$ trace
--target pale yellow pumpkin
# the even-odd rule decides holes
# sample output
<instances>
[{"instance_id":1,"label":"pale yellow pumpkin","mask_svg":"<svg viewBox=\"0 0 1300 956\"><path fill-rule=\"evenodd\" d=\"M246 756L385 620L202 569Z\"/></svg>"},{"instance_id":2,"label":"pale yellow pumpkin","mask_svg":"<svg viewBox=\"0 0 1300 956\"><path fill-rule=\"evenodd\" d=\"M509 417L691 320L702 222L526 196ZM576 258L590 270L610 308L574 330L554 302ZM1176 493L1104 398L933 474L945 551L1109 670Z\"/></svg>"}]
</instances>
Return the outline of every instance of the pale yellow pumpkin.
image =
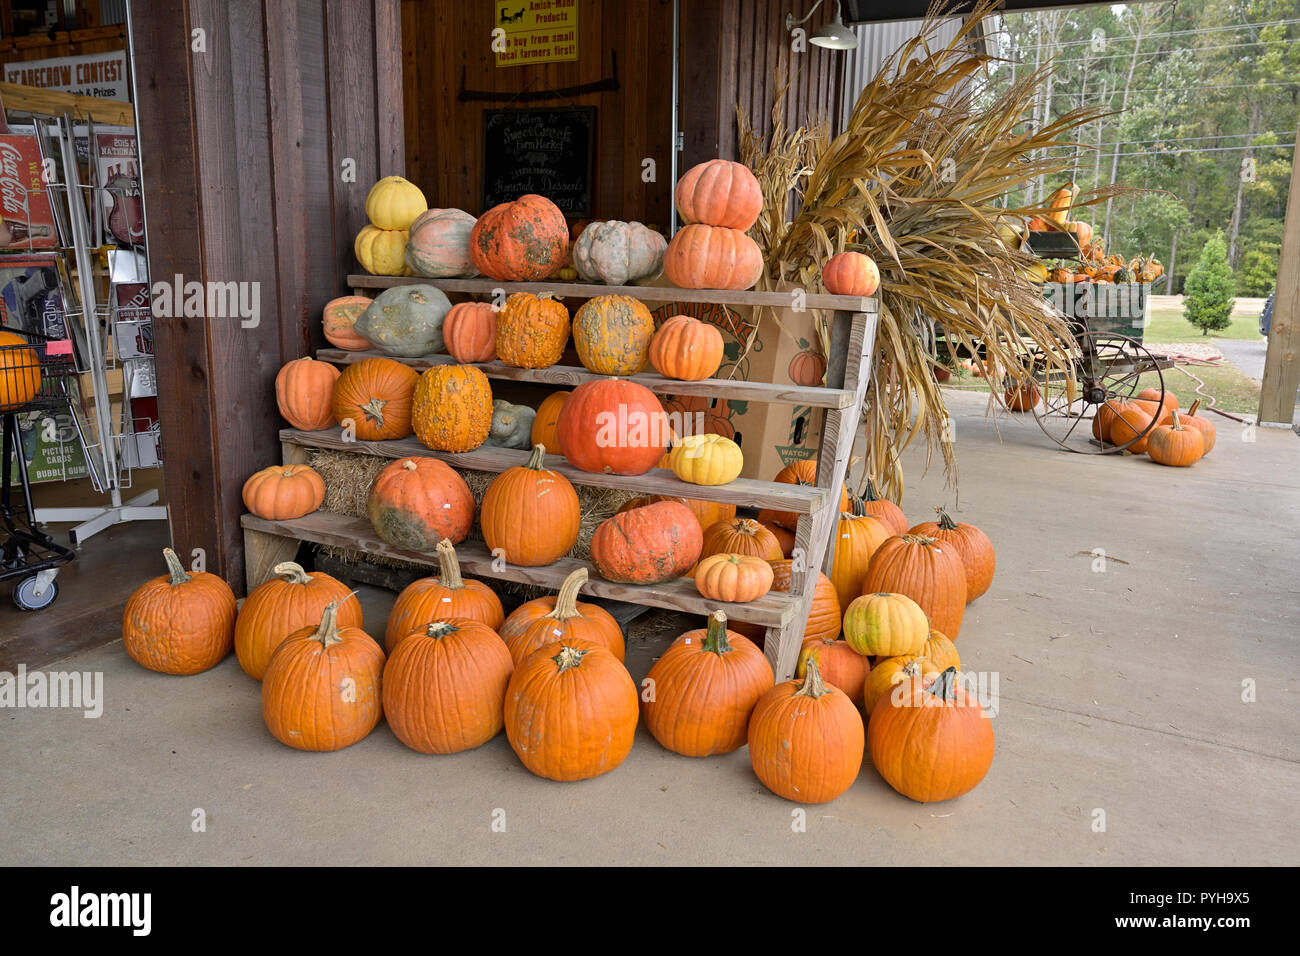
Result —
<instances>
[{"instance_id":1,"label":"pale yellow pumpkin","mask_svg":"<svg viewBox=\"0 0 1300 956\"><path fill-rule=\"evenodd\" d=\"M917 603L905 595L880 592L864 594L854 599L845 611L844 622L845 639L854 650L865 656L879 656L890 657L922 654L930 634L929 622L924 612Z\"/></svg>"},{"instance_id":2,"label":"pale yellow pumpkin","mask_svg":"<svg viewBox=\"0 0 1300 956\"><path fill-rule=\"evenodd\" d=\"M669 464L676 476L682 480L696 485L721 485L729 483L739 476L744 463L742 450L735 442L723 436L710 433L686 436L669 454Z\"/></svg>"},{"instance_id":3,"label":"pale yellow pumpkin","mask_svg":"<svg viewBox=\"0 0 1300 956\"><path fill-rule=\"evenodd\" d=\"M354 250L357 260L366 271L376 275L400 276L406 272L405 254L408 237L407 230L385 230L372 225L366 225L358 234L354 243Z\"/></svg>"},{"instance_id":4,"label":"pale yellow pumpkin","mask_svg":"<svg viewBox=\"0 0 1300 956\"><path fill-rule=\"evenodd\" d=\"M366 212L372 224L383 230L408 230L415 219L427 210L428 206L423 193L416 185L399 176L387 176L374 183L367 196Z\"/></svg>"}]
</instances>

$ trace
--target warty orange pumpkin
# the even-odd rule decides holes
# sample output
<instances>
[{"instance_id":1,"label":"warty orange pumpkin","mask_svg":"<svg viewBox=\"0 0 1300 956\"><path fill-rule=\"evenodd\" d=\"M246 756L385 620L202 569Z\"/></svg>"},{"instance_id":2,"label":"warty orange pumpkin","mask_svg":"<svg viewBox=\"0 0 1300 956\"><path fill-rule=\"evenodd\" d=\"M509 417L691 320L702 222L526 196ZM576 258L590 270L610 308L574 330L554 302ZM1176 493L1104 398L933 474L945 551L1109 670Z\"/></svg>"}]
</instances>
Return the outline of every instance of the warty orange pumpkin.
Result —
<instances>
[{"instance_id":1,"label":"warty orange pumpkin","mask_svg":"<svg viewBox=\"0 0 1300 956\"><path fill-rule=\"evenodd\" d=\"M565 305L548 292L539 295L517 292L509 296L497 316L496 350L499 359L505 365L533 369L548 368L559 361L570 335L570 317Z\"/></svg>"},{"instance_id":2,"label":"warty orange pumpkin","mask_svg":"<svg viewBox=\"0 0 1300 956\"><path fill-rule=\"evenodd\" d=\"M583 366L594 372L607 375L628 375L641 372L646 366L650 344L655 333L654 322L649 310L642 302L629 296L617 295L602 295L590 299L579 308L572 321L574 345Z\"/></svg>"},{"instance_id":3,"label":"warty orange pumpkin","mask_svg":"<svg viewBox=\"0 0 1300 956\"><path fill-rule=\"evenodd\" d=\"M130 657L146 669L174 675L191 675L210 669L222 660L232 648L236 608L236 597L223 579L209 572L186 572L172 548L164 548L163 553L168 573L142 584L128 597L123 614L122 633L124 647Z\"/></svg>"},{"instance_id":4,"label":"warty orange pumpkin","mask_svg":"<svg viewBox=\"0 0 1300 956\"><path fill-rule=\"evenodd\" d=\"M492 430L493 398L489 381L482 371L471 365L436 365L422 373L413 392L412 426L417 438L430 449L451 452L470 451L482 445Z\"/></svg>"}]
</instances>

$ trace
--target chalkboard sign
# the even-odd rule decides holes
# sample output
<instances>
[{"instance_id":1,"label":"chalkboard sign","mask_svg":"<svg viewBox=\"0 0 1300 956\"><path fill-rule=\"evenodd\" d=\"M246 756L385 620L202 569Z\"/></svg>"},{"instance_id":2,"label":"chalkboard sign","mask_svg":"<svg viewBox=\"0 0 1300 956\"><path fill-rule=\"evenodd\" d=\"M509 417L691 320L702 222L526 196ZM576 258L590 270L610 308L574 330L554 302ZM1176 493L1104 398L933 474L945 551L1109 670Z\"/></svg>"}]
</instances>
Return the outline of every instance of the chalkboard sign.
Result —
<instances>
[{"instance_id":1,"label":"chalkboard sign","mask_svg":"<svg viewBox=\"0 0 1300 956\"><path fill-rule=\"evenodd\" d=\"M484 115L484 154L483 210L533 192L553 201L566 216L583 217L591 215L592 161L596 108L588 107L567 109L513 110L485 110Z\"/></svg>"}]
</instances>

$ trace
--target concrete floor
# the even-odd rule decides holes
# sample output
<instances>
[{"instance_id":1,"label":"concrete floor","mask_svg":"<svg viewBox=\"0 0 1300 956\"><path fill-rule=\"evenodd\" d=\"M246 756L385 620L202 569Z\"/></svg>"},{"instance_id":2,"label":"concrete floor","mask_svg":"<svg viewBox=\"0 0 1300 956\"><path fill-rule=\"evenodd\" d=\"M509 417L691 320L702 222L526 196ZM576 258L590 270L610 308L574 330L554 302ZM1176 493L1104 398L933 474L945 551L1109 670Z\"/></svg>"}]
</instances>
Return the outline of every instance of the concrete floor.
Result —
<instances>
[{"instance_id":1,"label":"concrete floor","mask_svg":"<svg viewBox=\"0 0 1300 956\"><path fill-rule=\"evenodd\" d=\"M626 764L596 781L560 785L531 776L517 761L502 736L476 751L452 757L421 756L406 749L382 725L362 743L335 754L301 754L277 744L261 724L257 686L229 659L213 671L183 680L153 674L133 665L116 642L49 668L103 672L106 702L101 719L55 710L0 710L0 864L616 863L1077 864L1297 864L1300 860L1293 804L1300 785L1297 674L1300 670L1300 442L1291 431L1260 429L1251 444L1225 419L1214 454L1191 470L1163 469L1144 459L1075 456L1053 450L1027 415L987 422L979 395L951 393L961 469L960 517L985 527L998 548L999 566L991 591L969 609L958 643L966 668L1000 675L996 757L986 780L969 795L938 805L917 805L890 790L866 763L856 786L832 804L807 808L807 833L792 831L794 805L769 794L753 777L746 752L696 761L664 752L643 729ZM938 469L923 477L920 450L912 450L904 506L913 521L925 520L933 504L954 502ZM639 681L664 642L652 639L629 648L629 669ZM364 609L376 632L390 596L370 593ZM1103 574L1092 570L1097 547L1114 559ZM1255 701L1242 702L1244 681L1254 681ZM207 832L193 832L192 822L201 808Z\"/></svg>"}]
</instances>

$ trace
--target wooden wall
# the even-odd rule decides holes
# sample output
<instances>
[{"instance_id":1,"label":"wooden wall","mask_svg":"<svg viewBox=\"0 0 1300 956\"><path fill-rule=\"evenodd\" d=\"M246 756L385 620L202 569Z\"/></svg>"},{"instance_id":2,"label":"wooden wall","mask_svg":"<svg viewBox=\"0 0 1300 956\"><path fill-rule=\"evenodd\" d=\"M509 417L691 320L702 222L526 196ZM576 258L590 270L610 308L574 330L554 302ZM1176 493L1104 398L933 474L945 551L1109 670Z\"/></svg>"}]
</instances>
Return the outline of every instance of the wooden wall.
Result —
<instances>
[{"instance_id":1,"label":"wooden wall","mask_svg":"<svg viewBox=\"0 0 1300 956\"><path fill-rule=\"evenodd\" d=\"M20 62L70 56L77 56L127 49L126 29L124 24L68 31L55 31L52 35L47 33L23 37L6 36L0 39L0 63Z\"/></svg>"},{"instance_id":2,"label":"wooden wall","mask_svg":"<svg viewBox=\"0 0 1300 956\"><path fill-rule=\"evenodd\" d=\"M241 485L249 474L281 460L273 380L283 361L307 354L319 342L320 307L343 290L344 276L354 269L351 241L364 220L364 196L376 178L402 172L404 144L400 109L400 15L397 0L179 0L151 6L150 15L136 20L137 103L152 280L253 283L260 301L259 323L249 328L228 317L155 319L155 342L165 454L164 470L173 544L184 555L203 547L208 567L243 592ZM193 51L188 39L199 29L205 49Z\"/></svg>"}]
</instances>

